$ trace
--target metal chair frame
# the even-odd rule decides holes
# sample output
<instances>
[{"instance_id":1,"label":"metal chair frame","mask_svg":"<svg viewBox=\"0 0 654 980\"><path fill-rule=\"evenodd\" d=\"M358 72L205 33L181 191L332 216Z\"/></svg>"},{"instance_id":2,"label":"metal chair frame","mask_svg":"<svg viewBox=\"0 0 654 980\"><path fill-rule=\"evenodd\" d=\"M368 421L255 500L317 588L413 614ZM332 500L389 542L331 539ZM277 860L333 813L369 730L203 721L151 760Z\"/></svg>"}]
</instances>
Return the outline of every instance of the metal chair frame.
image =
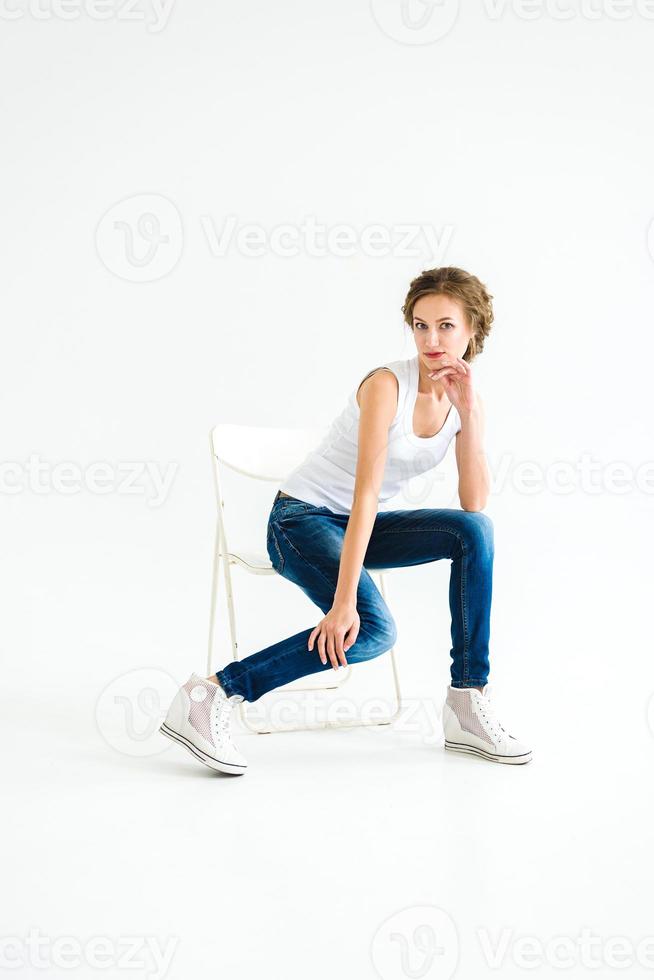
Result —
<instances>
[{"instance_id":1,"label":"metal chair frame","mask_svg":"<svg viewBox=\"0 0 654 980\"><path fill-rule=\"evenodd\" d=\"M224 466L241 475L252 479L279 483L303 457L308 447L313 446L325 430L264 428L223 423L216 426L210 431L210 445L217 509L213 561L208 648L207 675L211 674L215 656L214 652L217 602L219 591L221 566L224 576L229 630L233 661L239 661L237 633L231 566L235 565L254 575L277 575L267 555L253 554L229 548L224 514L225 502L223 497L220 467ZM329 721L316 725L258 728L247 718L246 701L238 704L241 721L246 729L258 734L340 728L390 725L401 712L401 694L395 646L389 651L392 668L396 706L390 714L377 720ZM353 665L348 664L336 683L275 688L275 692L300 693L304 691L329 691L339 689L350 679ZM372 576L378 575L381 595L386 600L385 576L387 569L369 571Z\"/></svg>"}]
</instances>

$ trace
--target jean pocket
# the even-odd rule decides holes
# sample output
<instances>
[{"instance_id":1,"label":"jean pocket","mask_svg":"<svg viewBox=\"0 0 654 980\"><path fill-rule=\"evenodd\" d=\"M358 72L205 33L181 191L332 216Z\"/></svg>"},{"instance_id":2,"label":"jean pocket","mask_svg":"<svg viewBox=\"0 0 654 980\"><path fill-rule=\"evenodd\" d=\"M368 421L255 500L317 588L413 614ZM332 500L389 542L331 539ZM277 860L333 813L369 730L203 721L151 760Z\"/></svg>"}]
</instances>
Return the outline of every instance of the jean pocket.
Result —
<instances>
[{"instance_id":1,"label":"jean pocket","mask_svg":"<svg viewBox=\"0 0 654 980\"><path fill-rule=\"evenodd\" d=\"M273 567L279 574L282 574L284 567L284 559L276 536L271 522L269 522L267 530L267 553Z\"/></svg>"},{"instance_id":2,"label":"jean pocket","mask_svg":"<svg viewBox=\"0 0 654 980\"><path fill-rule=\"evenodd\" d=\"M311 505L304 502L296 502L292 501L288 503L285 503L277 515L277 520L281 522L300 515L308 513L310 511L316 509Z\"/></svg>"},{"instance_id":3,"label":"jean pocket","mask_svg":"<svg viewBox=\"0 0 654 980\"><path fill-rule=\"evenodd\" d=\"M273 511L274 520L281 523L286 520L299 515L307 513L316 509L315 506L305 501L290 497L281 497L276 502Z\"/></svg>"}]
</instances>

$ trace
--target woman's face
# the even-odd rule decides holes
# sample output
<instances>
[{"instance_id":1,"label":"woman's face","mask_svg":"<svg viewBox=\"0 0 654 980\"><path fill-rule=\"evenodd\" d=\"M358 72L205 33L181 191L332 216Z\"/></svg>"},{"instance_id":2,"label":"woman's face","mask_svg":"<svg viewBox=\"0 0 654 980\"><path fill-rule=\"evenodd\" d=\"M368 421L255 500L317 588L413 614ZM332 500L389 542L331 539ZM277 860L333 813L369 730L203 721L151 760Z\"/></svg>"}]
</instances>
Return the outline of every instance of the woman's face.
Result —
<instances>
[{"instance_id":1,"label":"woman's face","mask_svg":"<svg viewBox=\"0 0 654 980\"><path fill-rule=\"evenodd\" d=\"M413 334L420 362L427 371L435 370L445 354L454 358L463 357L472 336L472 330L461 304L450 296L443 294L429 294L419 298L414 305L412 314ZM440 356L428 356L431 352Z\"/></svg>"}]
</instances>

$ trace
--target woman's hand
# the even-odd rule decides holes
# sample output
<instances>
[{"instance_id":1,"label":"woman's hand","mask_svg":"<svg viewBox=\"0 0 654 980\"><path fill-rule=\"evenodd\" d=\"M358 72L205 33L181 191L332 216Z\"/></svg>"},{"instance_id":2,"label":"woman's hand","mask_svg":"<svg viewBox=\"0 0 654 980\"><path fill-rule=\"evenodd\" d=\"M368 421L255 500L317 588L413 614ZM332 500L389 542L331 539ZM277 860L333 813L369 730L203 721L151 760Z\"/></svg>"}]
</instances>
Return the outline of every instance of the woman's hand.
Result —
<instances>
[{"instance_id":1,"label":"woman's hand","mask_svg":"<svg viewBox=\"0 0 654 980\"><path fill-rule=\"evenodd\" d=\"M432 380L438 380L442 382L448 399L455 407L460 414L469 412L477 406L477 402L470 365L460 357L444 354L439 362L442 366L428 374Z\"/></svg>"},{"instance_id":2,"label":"woman's hand","mask_svg":"<svg viewBox=\"0 0 654 980\"><path fill-rule=\"evenodd\" d=\"M321 663L327 664L327 654L335 671L339 665L347 666L345 652L354 644L360 628L360 619L355 604L334 603L331 609L311 633L308 640L308 650L312 650L316 638Z\"/></svg>"}]
</instances>

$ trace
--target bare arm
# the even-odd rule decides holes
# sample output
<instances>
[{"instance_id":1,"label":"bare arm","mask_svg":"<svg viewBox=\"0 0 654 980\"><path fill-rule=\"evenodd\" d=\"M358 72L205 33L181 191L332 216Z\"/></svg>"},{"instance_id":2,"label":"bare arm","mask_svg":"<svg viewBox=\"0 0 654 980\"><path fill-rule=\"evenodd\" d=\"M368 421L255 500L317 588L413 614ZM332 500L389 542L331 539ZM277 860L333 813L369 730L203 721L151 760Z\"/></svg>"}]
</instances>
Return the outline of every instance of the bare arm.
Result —
<instances>
[{"instance_id":1,"label":"bare arm","mask_svg":"<svg viewBox=\"0 0 654 980\"><path fill-rule=\"evenodd\" d=\"M378 510L379 494L382 484L388 446L388 432L397 408L398 384L394 375L387 371L379 371L366 380L360 388L360 413L357 466L352 507L343 543L335 601L356 604L357 589L363 563Z\"/></svg>"},{"instance_id":2,"label":"bare arm","mask_svg":"<svg viewBox=\"0 0 654 980\"><path fill-rule=\"evenodd\" d=\"M356 607L357 589L366 552L377 512L388 447L388 431L396 412L399 393L399 386L395 375L385 369L372 375L363 382L359 390L360 417L358 435L358 451L352 507L343 541L337 585L331 610L312 632L308 640L308 649L312 650L316 640L321 661L325 665L327 654L334 669L338 668L338 660L343 666L347 664L345 653L355 641L358 634L360 622Z\"/></svg>"},{"instance_id":3,"label":"bare arm","mask_svg":"<svg viewBox=\"0 0 654 980\"><path fill-rule=\"evenodd\" d=\"M477 392L476 399L476 406L461 416L461 431L456 435L455 452L459 476L458 493L462 508L467 511L481 511L486 506L490 484L490 478L483 445L485 429L485 415L482 400Z\"/></svg>"}]
</instances>

